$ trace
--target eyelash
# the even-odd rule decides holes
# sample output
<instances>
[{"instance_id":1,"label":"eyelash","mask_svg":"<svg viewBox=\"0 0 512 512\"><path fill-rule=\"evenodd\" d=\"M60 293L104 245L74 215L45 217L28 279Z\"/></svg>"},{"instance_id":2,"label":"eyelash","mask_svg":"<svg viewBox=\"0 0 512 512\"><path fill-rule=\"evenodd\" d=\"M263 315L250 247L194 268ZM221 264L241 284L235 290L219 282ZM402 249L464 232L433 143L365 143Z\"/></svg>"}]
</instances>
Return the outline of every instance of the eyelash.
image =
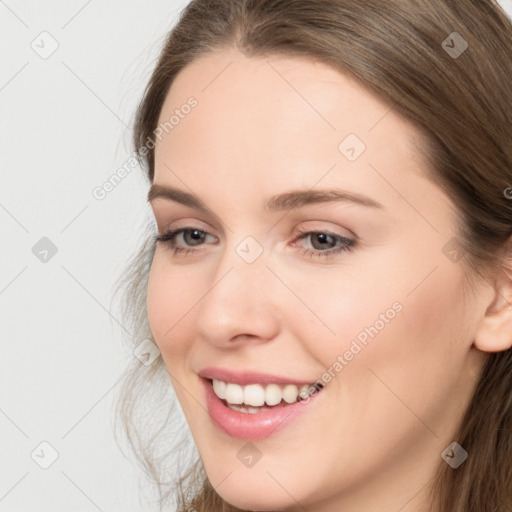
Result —
<instances>
[{"instance_id":1,"label":"eyelash","mask_svg":"<svg viewBox=\"0 0 512 512\"><path fill-rule=\"evenodd\" d=\"M317 257L329 259L345 251L351 252L356 245L356 241L328 231L306 231L298 230L299 236L295 240L301 240L310 235L323 234L333 237L335 242L341 242L346 244L335 249L324 251L305 249L302 254L311 258ZM207 236L211 234L206 231L190 227L186 227L167 231L160 235L155 235L155 241L164 243L168 248L172 250L175 255L179 253L185 256L190 253L196 252L196 249L186 249L178 247L175 242L176 237L181 233L187 231L199 231Z\"/></svg>"}]
</instances>

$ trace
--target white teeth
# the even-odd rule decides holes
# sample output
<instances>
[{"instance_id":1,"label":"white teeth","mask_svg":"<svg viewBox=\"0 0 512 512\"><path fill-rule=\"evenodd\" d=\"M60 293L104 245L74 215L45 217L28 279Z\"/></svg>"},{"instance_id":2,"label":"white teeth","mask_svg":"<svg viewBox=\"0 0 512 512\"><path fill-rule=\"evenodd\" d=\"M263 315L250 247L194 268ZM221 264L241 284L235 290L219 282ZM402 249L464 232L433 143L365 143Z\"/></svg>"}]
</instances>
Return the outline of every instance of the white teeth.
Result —
<instances>
[{"instance_id":1,"label":"white teeth","mask_svg":"<svg viewBox=\"0 0 512 512\"><path fill-rule=\"evenodd\" d=\"M265 401L267 405L271 406L276 405L280 403L283 397L280 386L276 384L270 384L266 386L265 393Z\"/></svg>"},{"instance_id":2,"label":"white teeth","mask_svg":"<svg viewBox=\"0 0 512 512\"><path fill-rule=\"evenodd\" d=\"M240 385L231 383L227 383L225 391L225 398L228 403L235 404L242 404L244 400L244 393L243 389Z\"/></svg>"},{"instance_id":3,"label":"white teeth","mask_svg":"<svg viewBox=\"0 0 512 512\"><path fill-rule=\"evenodd\" d=\"M258 406L262 406L265 402L265 392L264 388L260 385L256 384L246 385L243 392L244 394L244 403L248 405L257 407Z\"/></svg>"},{"instance_id":4,"label":"white teeth","mask_svg":"<svg viewBox=\"0 0 512 512\"><path fill-rule=\"evenodd\" d=\"M294 403L309 396L308 390L311 386L306 384L299 387L294 384L289 384L282 386L275 384L262 385L258 384L251 384L244 386L212 379L214 393L221 399L225 399L229 405L236 405L241 407L231 407L232 409L244 412L251 413L260 412L263 406L273 406L277 405L283 401L289 404ZM253 409L258 406L260 409Z\"/></svg>"},{"instance_id":5,"label":"white teeth","mask_svg":"<svg viewBox=\"0 0 512 512\"><path fill-rule=\"evenodd\" d=\"M219 398L224 399L225 399L226 395L225 396L226 388L226 383L222 381L214 380L213 381L213 387L216 394Z\"/></svg>"},{"instance_id":6,"label":"white teeth","mask_svg":"<svg viewBox=\"0 0 512 512\"><path fill-rule=\"evenodd\" d=\"M290 384L285 386L282 392L282 396L284 400L288 403L292 403L296 401L298 394L298 388L296 385Z\"/></svg>"},{"instance_id":7,"label":"white teeth","mask_svg":"<svg viewBox=\"0 0 512 512\"><path fill-rule=\"evenodd\" d=\"M229 408L238 412L248 413L249 414L254 414L259 413L261 412L260 408L251 407L247 407L238 405L227 404Z\"/></svg>"}]
</instances>

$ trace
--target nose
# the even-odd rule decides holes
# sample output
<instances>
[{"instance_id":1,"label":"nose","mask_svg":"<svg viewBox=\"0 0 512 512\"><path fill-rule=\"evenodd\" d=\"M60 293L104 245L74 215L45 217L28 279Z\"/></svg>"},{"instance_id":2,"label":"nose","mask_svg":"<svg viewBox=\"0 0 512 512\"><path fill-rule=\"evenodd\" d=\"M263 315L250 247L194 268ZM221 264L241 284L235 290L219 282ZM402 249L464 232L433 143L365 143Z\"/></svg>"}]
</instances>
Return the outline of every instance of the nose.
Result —
<instances>
[{"instance_id":1,"label":"nose","mask_svg":"<svg viewBox=\"0 0 512 512\"><path fill-rule=\"evenodd\" d=\"M267 261L264 253L253 263L246 262L234 251L226 251L212 275L214 276L209 282L205 293L196 310L196 325L201 338L221 348L234 347L249 340L253 342L268 342L277 336L280 326L280 312L279 299L282 293L277 289L278 281L266 265Z\"/></svg>"}]
</instances>

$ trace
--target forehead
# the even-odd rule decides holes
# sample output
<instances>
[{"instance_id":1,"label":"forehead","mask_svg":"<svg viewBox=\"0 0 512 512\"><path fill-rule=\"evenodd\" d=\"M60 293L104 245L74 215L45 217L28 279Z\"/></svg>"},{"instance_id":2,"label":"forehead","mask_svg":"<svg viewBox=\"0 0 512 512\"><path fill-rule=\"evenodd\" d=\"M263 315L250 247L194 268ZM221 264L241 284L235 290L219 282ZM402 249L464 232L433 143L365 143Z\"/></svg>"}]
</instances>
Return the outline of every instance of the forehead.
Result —
<instances>
[{"instance_id":1,"label":"forehead","mask_svg":"<svg viewBox=\"0 0 512 512\"><path fill-rule=\"evenodd\" d=\"M189 182L196 187L203 183L223 182L225 193L231 184L233 193L240 193L240 183L251 183L254 189L269 195L277 188L288 188L292 185L310 187L321 180L324 186L344 185L362 193L376 183L376 167L393 180L403 180L404 161L411 179L413 170L422 166L414 145L420 138L412 126L394 113L391 108L348 76L321 62L301 57L272 56L248 58L232 49L199 57L180 72L171 86L160 114L159 124L164 124L174 115L176 122L157 144L155 150L155 181L176 182L167 169L181 169ZM181 110L191 96L197 100L197 107Z\"/></svg>"},{"instance_id":2,"label":"forehead","mask_svg":"<svg viewBox=\"0 0 512 512\"><path fill-rule=\"evenodd\" d=\"M288 134L296 140L296 136L306 137L310 140L351 132L362 134L374 127L385 114L392 123L404 124L395 115L388 115L390 108L349 76L338 71L324 63L305 57L270 56L248 58L233 49L200 57L182 70L172 84L161 112L159 122L163 123L174 109L179 109L190 95L196 97L199 104L195 112L203 114L195 116L194 128L210 127L216 121L217 130L211 134L212 138L224 130L235 129L240 135L250 139L258 135L279 136L279 141Z\"/></svg>"}]
</instances>

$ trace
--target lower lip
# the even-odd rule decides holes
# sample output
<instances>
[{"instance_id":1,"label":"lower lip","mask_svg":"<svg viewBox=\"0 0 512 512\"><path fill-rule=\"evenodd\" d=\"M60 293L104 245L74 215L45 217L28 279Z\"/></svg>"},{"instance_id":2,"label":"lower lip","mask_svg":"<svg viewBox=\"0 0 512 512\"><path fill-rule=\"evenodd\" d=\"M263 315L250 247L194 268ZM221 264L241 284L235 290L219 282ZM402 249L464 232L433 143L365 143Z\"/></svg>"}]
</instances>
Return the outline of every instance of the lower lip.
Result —
<instances>
[{"instance_id":1,"label":"lower lip","mask_svg":"<svg viewBox=\"0 0 512 512\"><path fill-rule=\"evenodd\" d=\"M248 440L258 440L266 438L280 430L302 414L312 409L314 403L318 402L318 393L312 396L308 400L282 406L275 406L270 410L254 414L238 412L227 407L221 399L215 394L210 380L201 378L205 389L207 407L214 424L225 433L232 437Z\"/></svg>"}]
</instances>

